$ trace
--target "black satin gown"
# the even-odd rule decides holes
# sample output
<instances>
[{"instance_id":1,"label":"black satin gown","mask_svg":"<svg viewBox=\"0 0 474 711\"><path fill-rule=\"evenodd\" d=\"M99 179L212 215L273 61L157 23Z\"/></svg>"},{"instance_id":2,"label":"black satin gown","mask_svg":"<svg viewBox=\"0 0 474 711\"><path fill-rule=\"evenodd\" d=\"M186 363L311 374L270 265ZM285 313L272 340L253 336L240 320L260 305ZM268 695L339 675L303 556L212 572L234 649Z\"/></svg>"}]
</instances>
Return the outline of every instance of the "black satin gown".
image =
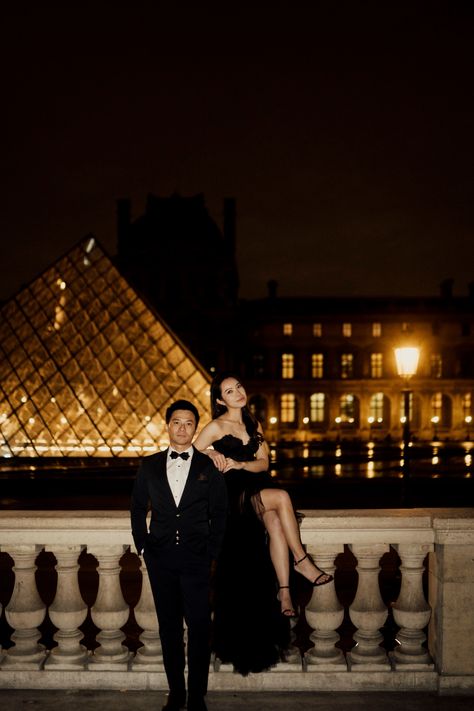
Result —
<instances>
[{"instance_id":1,"label":"black satin gown","mask_svg":"<svg viewBox=\"0 0 474 711\"><path fill-rule=\"evenodd\" d=\"M260 494L263 488L276 488L268 472L255 473L242 469L234 469L225 473L229 497L230 513L222 551L217 568L215 582L213 640L213 650L222 662L233 664L236 671L243 675L268 669L280 662L289 644L290 627L288 619L281 614L280 604L277 599L277 581L269 554L268 537L261 518L264 509ZM237 461L249 461L254 459L263 437L257 432L246 444L232 435L226 435L213 443L214 449Z\"/></svg>"}]
</instances>

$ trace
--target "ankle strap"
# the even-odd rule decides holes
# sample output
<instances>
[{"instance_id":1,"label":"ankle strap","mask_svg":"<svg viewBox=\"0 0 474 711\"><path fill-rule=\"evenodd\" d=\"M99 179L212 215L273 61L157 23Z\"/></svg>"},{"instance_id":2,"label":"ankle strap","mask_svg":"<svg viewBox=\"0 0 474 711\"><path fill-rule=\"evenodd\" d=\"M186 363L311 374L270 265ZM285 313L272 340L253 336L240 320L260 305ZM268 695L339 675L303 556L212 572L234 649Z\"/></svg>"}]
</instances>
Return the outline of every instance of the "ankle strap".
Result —
<instances>
[{"instance_id":1,"label":"ankle strap","mask_svg":"<svg viewBox=\"0 0 474 711\"><path fill-rule=\"evenodd\" d=\"M308 556L306 553L302 558L296 561L294 561L294 566L296 566L307 558Z\"/></svg>"}]
</instances>

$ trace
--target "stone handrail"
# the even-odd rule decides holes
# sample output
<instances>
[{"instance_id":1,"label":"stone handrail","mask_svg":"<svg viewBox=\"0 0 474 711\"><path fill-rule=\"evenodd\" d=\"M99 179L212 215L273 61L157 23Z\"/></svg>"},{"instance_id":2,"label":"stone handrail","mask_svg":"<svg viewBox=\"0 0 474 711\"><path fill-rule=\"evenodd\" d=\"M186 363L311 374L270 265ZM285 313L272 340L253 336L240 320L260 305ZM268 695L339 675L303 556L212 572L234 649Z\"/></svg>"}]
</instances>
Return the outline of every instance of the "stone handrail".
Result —
<instances>
[{"instance_id":1,"label":"stone handrail","mask_svg":"<svg viewBox=\"0 0 474 711\"><path fill-rule=\"evenodd\" d=\"M345 655L337 644L345 610L337 595L338 581L314 590L305 611L313 646L302 656L294 645L275 670L243 678L215 659L210 675L210 689L397 690L437 690L441 693L474 693L474 509L305 511L301 526L302 539L318 566L334 574L338 556L347 546L357 561L358 582L347 612L354 627L354 647ZM140 558L141 595L132 612L141 629L140 646L134 655L123 642L126 636L121 630L130 618L130 607L123 598L120 578L122 557L132 544L128 511L5 511L0 513L0 551L13 558L15 579L13 591L3 613L13 632L7 649L0 648L0 688L166 688L157 623L146 568ZM392 548L400 558L401 591L391 610L398 631L394 651L386 653L381 632L389 614L379 589L380 558ZM83 601L79 577L79 555L85 550L98 561L98 593L89 613L98 630L93 651L81 645L83 635L80 629L88 614L88 605ZM38 591L35 575L37 555L46 550L56 557L57 580L54 599L47 609ZM48 615L56 630L53 649L47 650L39 642L41 634L38 628ZM428 601L422 588L426 559L428 578Z\"/></svg>"}]
</instances>

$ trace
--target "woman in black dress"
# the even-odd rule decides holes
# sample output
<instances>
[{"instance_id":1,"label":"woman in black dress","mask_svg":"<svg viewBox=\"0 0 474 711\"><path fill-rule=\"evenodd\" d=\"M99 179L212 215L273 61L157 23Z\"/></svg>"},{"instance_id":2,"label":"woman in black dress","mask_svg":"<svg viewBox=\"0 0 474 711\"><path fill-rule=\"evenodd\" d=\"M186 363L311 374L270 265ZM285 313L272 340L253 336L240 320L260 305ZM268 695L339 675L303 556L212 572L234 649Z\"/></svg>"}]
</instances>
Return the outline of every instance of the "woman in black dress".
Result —
<instances>
[{"instance_id":1,"label":"woman in black dress","mask_svg":"<svg viewBox=\"0 0 474 711\"><path fill-rule=\"evenodd\" d=\"M211 387L211 404L213 420L205 426L194 443L197 448L210 456L218 469L224 473L228 489L230 512L226 535L217 570L215 587L214 650L222 662L231 662L241 674L262 671L278 663L288 645L289 635L288 618L295 616L289 589L289 551L293 557L295 570L316 586L329 583L333 577L317 568L305 552L302 545L297 521L289 495L283 490L276 487L268 472L269 457L261 426L248 409L245 389L236 377L226 374L214 377ZM278 591L275 595L275 575L278 582Z\"/></svg>"}]
</instances>

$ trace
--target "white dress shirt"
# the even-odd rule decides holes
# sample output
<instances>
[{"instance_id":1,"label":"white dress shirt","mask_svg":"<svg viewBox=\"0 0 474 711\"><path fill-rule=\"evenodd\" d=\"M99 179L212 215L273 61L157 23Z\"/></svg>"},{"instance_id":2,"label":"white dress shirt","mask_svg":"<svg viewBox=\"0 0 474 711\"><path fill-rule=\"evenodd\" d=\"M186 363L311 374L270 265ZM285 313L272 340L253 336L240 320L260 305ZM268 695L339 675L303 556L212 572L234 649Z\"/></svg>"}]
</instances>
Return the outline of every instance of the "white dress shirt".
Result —
<instances>
[{"instance_id":1,"label":"white dress shirt","mask_svg":"<svg viewBox=\"0 0 474 711\"><path fill-rule=\"evenodd\" d=\"M177 506L178 506L183 493L189 472L193 453L193 448L192 446L185 451L190 455L188 459L184 460L180 457L173 459L170 456L172 449L168 448L167 463L167 478L174 499Z\"/></svg>"}]
</instances>

